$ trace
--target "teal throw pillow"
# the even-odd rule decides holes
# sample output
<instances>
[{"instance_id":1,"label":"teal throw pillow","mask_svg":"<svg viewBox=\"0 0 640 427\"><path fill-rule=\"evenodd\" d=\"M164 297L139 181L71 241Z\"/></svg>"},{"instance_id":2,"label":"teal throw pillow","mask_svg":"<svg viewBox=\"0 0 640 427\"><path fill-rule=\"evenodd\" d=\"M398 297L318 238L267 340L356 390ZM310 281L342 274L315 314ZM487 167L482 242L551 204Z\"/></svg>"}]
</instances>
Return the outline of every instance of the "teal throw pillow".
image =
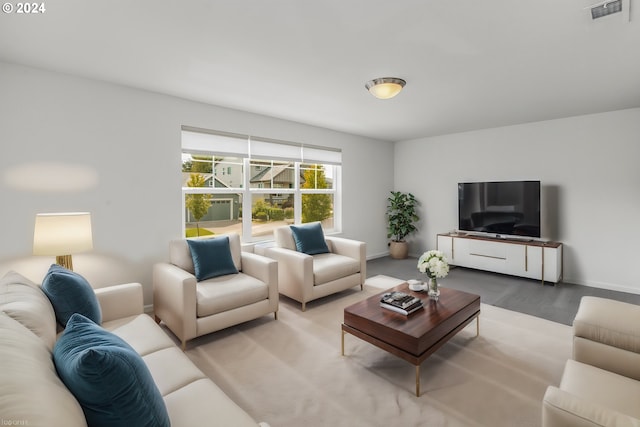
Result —
<instances>
[{"instance_id":1,"label":"teal throw pillow","mask_svg":"<svg viewBox=\"0 0 640 427\"><path fill-rule=\"evenodd\" d=\"M49 299L54 309L57 321L64 327L71 316L75 313L79 313L87 317L96 323L101 324L102 319L100 306L94 291L88 281L82 276L57 264L52 264L42 282L42 290Z\"/></svg>"},{"instance_id":2,"label":"teal throw pillow","mask_svg":"<svg viewBox=\"0 0 640 427\"><path fill-rule=\"evenodd\" d=\"M293 225L290 226L296 247L297 251L312 255L324 253L328 253L329 250L325 240L323 231L319 222L316 222L297 226Z\"/></svg>"},{"instance_id":3,"label":"teal throw pillow","mask_svg":"<svg viewBox=\"0 0 640 427\"><path fill-rule=\"evenodd\" d=\"M119 337L104 329L80 314L73 314L69 320L63 333L54 346L53 357L56 369L61 379L79 402L84 412L88 425L92 427L131 427L170 427L170 422L164 401L145 363L132 347Z\"/></svg>"},{"instance_id":4,"label":"teal throw pillow","mask_svg":"<svg viewBox=\"0 0 640 427\"><path fill-rule=\"evenodd\" d=\"M193 261L196 279L200 281L220 276L239 273L233 261L228 236L222 236L220 237L203 239L199 240L193 239L187 239L188 244Z\"/></svg>"}]
</instances>

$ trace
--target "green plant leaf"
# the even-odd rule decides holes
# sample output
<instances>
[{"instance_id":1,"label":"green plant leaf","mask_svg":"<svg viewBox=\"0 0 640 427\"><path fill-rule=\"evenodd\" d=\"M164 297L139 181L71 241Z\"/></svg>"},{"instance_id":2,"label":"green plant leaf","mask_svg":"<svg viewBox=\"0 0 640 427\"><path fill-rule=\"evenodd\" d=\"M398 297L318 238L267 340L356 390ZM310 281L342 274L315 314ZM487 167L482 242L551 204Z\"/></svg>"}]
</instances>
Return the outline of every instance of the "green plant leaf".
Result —
<instances>
[{"instance_id":1,"label":"green plant leaf","mask_svg":"<svg viewBox=\"0 0 640 427\"><path fill-rule=\"evenodd\" d=\"M401 241L409 234L417 230L417 228L414 223L418 221L419 217L416 212L418 201L411 193L405 193L398 191L391 191L391 195L388 199L387 211L388 225L387 231L388 231L387 237L393 237L393 241Z\"/></svg>"}]
</instances>

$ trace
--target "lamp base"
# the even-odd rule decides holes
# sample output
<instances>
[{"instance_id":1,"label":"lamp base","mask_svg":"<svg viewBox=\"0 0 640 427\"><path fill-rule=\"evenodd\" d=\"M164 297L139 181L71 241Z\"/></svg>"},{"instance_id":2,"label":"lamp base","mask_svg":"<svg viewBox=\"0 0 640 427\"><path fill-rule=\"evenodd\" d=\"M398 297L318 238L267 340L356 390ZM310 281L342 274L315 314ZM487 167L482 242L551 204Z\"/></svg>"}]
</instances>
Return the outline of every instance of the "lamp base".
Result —
<instances>
[{"instance_id":1,"label":"lamp base","mask_svg":"<svg viewBox=\"0 0 640 427\"><path fill-rule=\"evenodd\" d=\"M56 264L57 264L69 270L73 271L72 255L59 255L61 256L56 256Z\"/></svg>"}]
</instances>

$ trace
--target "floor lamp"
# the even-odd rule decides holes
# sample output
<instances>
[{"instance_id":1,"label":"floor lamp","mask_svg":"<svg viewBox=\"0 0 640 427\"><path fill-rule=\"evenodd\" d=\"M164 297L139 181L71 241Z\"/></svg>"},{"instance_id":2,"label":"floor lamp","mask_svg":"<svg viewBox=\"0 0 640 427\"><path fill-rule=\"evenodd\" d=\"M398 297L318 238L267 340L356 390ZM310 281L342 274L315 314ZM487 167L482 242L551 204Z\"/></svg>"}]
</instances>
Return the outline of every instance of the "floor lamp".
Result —
<instances>
[{"instance_id":1,"label":"floor lamp","mask_svg":"<svg viewBox=\"0 0 640 427\"><path fill-rule=\"evenodd\" d=\"M33 246L33 255L56 255L56 263L70 270L73 270L72 254L86 251L92 249L92 239L91 218L90 213L84 212L75 212L71 213L45 213L37 214L35 222Z\"/></svg>"}]
</instances>

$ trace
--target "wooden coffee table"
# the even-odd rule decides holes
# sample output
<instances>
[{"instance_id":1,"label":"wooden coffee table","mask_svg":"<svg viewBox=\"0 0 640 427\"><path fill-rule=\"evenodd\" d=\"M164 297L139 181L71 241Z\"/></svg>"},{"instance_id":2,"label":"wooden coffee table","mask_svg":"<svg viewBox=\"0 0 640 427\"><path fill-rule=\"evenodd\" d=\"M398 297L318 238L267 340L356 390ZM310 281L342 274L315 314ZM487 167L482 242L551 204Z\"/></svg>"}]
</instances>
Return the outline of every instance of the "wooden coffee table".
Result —
<instances>
[{"instance_id":1,"label":"wooden coffee table","mask_svg":"<svg viewBox=\"0 0 640 427\"><path fill-rule=\"evenodd\" d=\"M440 298L437 302L430 300L426 292L412 292L406 282L345 308L342 326L342 353L344 357L344 339L345 333L351 334L415 365L416 371L416 396L420 396L420 367L421 363L467 325L476 319L476 337L479 333L480 296L447 288L441 288ZM379 303L383 292L402 291L423 299L424 308L406 316L381 307Z\"/></svg>"}]
</instances>

